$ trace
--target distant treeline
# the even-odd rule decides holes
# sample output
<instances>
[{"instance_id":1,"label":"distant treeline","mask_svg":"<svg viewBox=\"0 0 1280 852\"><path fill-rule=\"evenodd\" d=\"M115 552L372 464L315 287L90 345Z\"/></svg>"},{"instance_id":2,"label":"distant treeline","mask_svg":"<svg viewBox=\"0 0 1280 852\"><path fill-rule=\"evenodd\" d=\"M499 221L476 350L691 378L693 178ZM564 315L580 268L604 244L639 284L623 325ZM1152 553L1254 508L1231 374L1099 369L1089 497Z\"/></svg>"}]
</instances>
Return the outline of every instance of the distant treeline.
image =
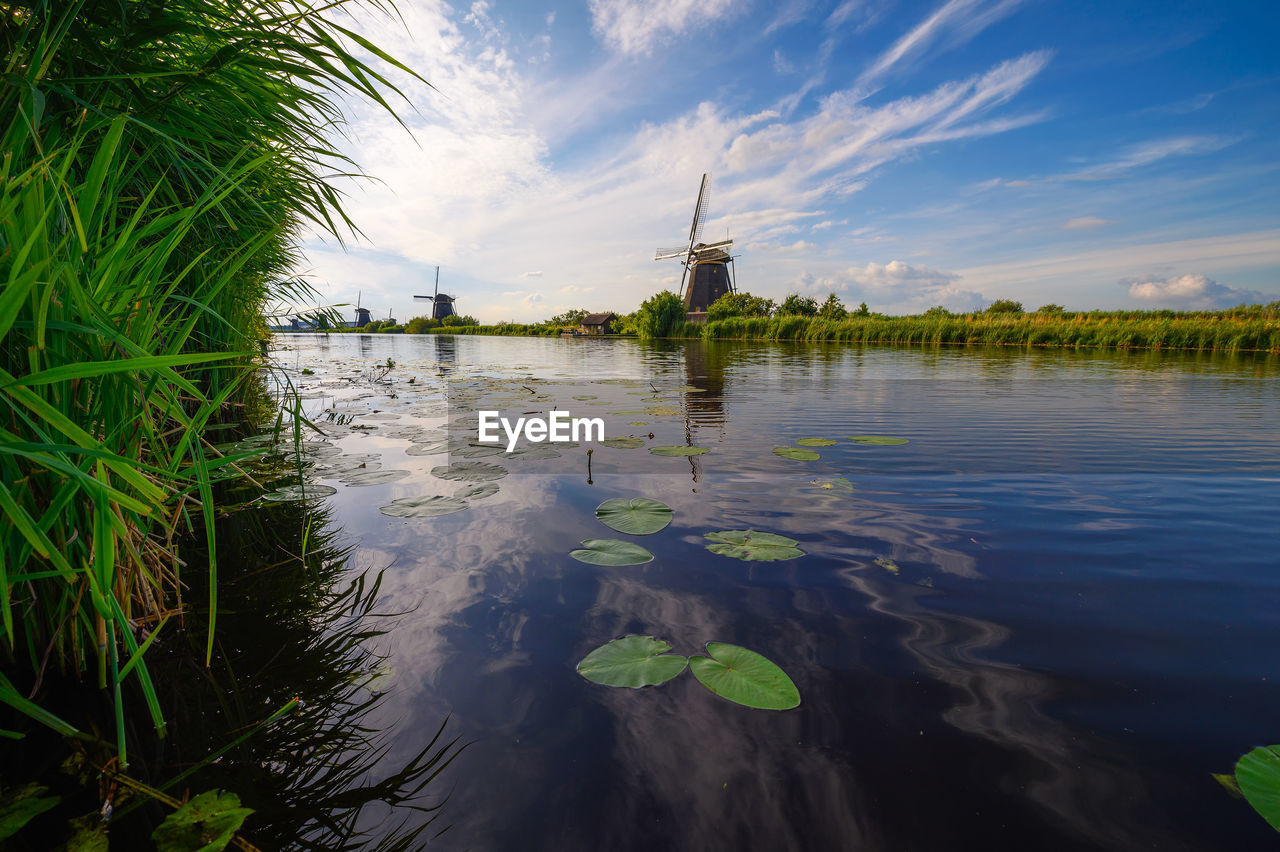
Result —
<instances>
[{"instance_id":1,"label":"distant treeline","mask_svg":"<svg viewBox=\"0 0 1280 852\"><path fill-rule=\"evenodd\" d=\"M1138 348L1213 351L1266 351L1280 353L1280 302L1211 311L1135 310L1101 311L1068 311L1057 305L1045 305L1034 311L1025 311L1020 303L1002 298L981 312L955 313L938 306L918 315L892 316L871 312L864 303L851 311L832 293L821 305L814 299L793 294L780 304L744 293L726 295L711 306L707 324L687 323L682 299L666 291L646 300L635 313L621 316L614 330L647 338L934 344L1004 345L1118 349ZM470 325L429 329L431 333L532 336L557 334L570 317L562 315L540 324Z\"/></svg>"}]
</instances>

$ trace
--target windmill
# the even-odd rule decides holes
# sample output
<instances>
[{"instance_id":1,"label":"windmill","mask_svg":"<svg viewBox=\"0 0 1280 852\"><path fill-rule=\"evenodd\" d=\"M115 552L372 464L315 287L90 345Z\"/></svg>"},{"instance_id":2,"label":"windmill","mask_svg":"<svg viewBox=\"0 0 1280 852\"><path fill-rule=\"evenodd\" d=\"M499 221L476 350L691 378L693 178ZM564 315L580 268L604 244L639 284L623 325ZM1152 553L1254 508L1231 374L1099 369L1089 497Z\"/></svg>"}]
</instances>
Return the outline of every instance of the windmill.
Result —
<instances>
[{"instance_id":1,"label":"windmill","mask_svg":"<svg viewBox=\"0 0 1280 852\"><path fill-rule=\"evenodd\" d=\"M435 279L435 293L431 297L415 295L413 299L418 300L429 301L433 302L432 319L440 321L447 317L456 314L453 305L457 298L439 293L439 275L440 267L437 265Z\"/></svg>"},{"instance_id":2,"label":"windmill","mask_svg":"<svg viewBox=\"0 0 1280 852\"><path fill-rule=\"evenodd\" d=\"M657 249L654 260L680 259L683 267L680 292L684 295L686 311L690 313L704 313L712 303L725 294L736 291L730 267L733 259L729 252L733 241L728 239L708 244L700 241L709 203L710 173L703 174L687 245Z\"/></svg>"},{"instance_id":3,"label":"windmill","mask_svg":"<svg viewBox=\"0 0 1280 852\"><path fill-rule=\"evenodd\" d=\"M362 291L358 293L357 307L355 309L356 317L354 327L362 328L371 322L371 313L369 309L365 309L361 307Z\"/></svg>"}]
</instances>

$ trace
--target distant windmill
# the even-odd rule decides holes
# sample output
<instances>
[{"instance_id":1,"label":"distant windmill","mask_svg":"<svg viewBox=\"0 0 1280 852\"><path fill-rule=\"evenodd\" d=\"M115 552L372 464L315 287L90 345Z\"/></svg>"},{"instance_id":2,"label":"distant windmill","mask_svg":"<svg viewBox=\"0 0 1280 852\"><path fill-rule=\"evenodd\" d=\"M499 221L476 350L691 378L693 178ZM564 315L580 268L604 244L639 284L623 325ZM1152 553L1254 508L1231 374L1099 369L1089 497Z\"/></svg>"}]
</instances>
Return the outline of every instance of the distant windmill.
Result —
<instances>
[{"instance_id":1,"label":"distant windmill","mask_svg":"<svg viewBox=\"0 0 1280 852\"><path fill-rule=\"evenodd\" d=\"M683 268L680 292L684 295L686 310L690 312L705 312L712 303L725 294L736 291L730 269L733 257L728 253L733 241L729 239L708 244L700 242L709 204L710 173L705 173L702 179L687 245L657 249L654 260L680 258ZM685 285L686 277L688 281L687 292Z\"/></svg>"},{"instance_id":2,"label":"distant windmill","mask_svg":"<svg viewBox=\"0 0 1280 852\"><path fill-rule=\"evenodd\" d=\"M437 265L435 279L435 293L431 297L416 295L412 298L416 300L430 301L433 303L432 318L436 320L441 320L456 313L452 304L456 301L456 297L439 293L439 275L440 267Z\"/></svg>"},{"instance_id":3,"label":"distant windmill","mask_svg":"<svg viewBox=\"0 0 1280 852\"><path fill-rule=\"evenodd\" d=\"M356 318L354 327L361 328L369 324L371 320L371 312L367 309L361 307L362 291L358 292L358 299L357 306L355 310Z\"/></svg>"}]
</instances>

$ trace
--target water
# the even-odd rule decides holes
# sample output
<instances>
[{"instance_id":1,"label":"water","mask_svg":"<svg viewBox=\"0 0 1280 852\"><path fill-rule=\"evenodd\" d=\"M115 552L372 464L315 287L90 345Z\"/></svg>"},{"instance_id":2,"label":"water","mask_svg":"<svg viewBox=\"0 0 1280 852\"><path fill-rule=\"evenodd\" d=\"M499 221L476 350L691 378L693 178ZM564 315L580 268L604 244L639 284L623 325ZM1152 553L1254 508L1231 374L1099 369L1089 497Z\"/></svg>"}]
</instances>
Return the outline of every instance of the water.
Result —
<instances>
[{"instance_id":1,"label":"water","mask_svg":"<svg viewBox=\"0 0 1280 852\"><path fill-rule=\"evenodd\" d=\"M369 721L394 735L390 763L421 751L447 714L451 731L471 744L443 775L452 791L441 819L453 825L431 848L488 850L573 849L1243 849L1275 844L1273 830L1211 778L1255 745L1280 742L1280 559L1280 370L1275 358L1005 350L882 348L422 336L277 337L282 364L315 372L297 376L314 417L340 421L332 445L411 474L389 484L355 487L318 477L339 490L324 501L362 568L387 568L379 608L404 612L378 649L390 654L389 691ZM483 457L510 470L497 493L447 517L399 519L378 512L395 498L456 492L461 485L429 474L455 457L405 455L412 443L385 433L415 423L474 438L473 409L492 405L517 414L554 407L607 420L606 435L637 434L649 445L699 445L711 452L687 459L595 446L588 479L587 444L546 459ZM791 675L804 701L795 711L773 712L741 708L707 692L688 673L660 687L632 691L594 685L576 674L575 663L599 644L628 633L655 635L690 655L712 640L760 651ZM611 497L662 499L676 514L670 528L635 540L656 554L648 565L614 568L585 565L567 556L585 538L623 538L594 519L594 506ZM792 561L751 564L707 552L704 532L759 529L794 537L806 555ZM816 462L782 459L770 451L808 436L835 439ZM846 439L867 434L909 438L905 446L866 446ZM372 366L391 358L390 384L373 384ZM812 484L847 477L852 494Z\"/></svg>"}]
</instances>

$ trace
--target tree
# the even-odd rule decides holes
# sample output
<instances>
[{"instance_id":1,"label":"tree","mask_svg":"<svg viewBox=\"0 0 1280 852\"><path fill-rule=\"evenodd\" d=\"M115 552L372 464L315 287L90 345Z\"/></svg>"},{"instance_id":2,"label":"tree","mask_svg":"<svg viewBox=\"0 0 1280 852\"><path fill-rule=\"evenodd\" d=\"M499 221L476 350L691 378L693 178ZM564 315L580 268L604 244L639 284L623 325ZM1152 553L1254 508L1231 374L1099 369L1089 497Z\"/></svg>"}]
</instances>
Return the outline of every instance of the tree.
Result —
<instances>
[{"instance_id":1,"label":"tree","mask_svg":"<svg viewBox=\"0 0 1280 852\"><path fill-rule=\"evenodd\" d=\"M637 313L637 332L641 338L655 338L668 337L678 326L686 321L686 314L684 302L678 295L669 291L663 291L643 302Z\"/></svg>"},{"instance_id":2,"label":"tree","mask_svg":"<svg viewBox=\"0 0 1280 852\"><path fill-rule=\"evenodd\" d=\"M761 297L756 297L744 292L726 294L717 299L708 309L708 321L715 321L733 317L768 317L776 309L773 300Z\"/></svg>"},{"instance_id":3,"label":"tree","mask_svg":"<svg viewBox=\"0 0 1280 852\"><path fill-rule=\"evenodd\" d=\"M810 297L804 297L798 294L789 294L777 310L779 315L790 315L815 316L819 310L816 300Z\"/></svg>"},{"instance_id":4,"label":"tree","mask_svg":"<svg viewBox=\"0 0 1280 852\"><path fill-rule=\"evenodd\" d=\"M427 333L429 329L437 327L441 324L439 321L433 318L420 316L411 319L405 326L406 333L413 334L420 334Z\"/></svg>"},{"instance_id":5,"label":"tree","mask_svg":"<svg viewBox=\"0 0 1280 852\"><path fill-rule=\"evenodd\" d=\"M1051 303L1042 306L1037 309L1036 313L1057 314L1062 314L1065 310L1063 306Z\"/></svg>"},{"instance_id":6,"label":"tree","mask_svg":"<svg viewBox=\"0 0 1280 852\"><path fill-rule=\"evenodd\" d=\"M588 315L589 311L582 309L572 309L554 316L545 322L546 325L558 327L575 327L580 326L583 319Z\"/></svg>"},{"instance_id":7,"label":"tree","mask_svg":"<svg viewBox=\"0 0 1280 852\"><path fill-rule=\"evenodd\" d=\"M1007 313L1008 314L1020 314L1024 312L1021 302L1009 299L997 299L990 304L986 309L986 313L995 314Z\"/></svg>"},{"instance_id":8,"label":"tree","mask_svg":"<svg viewBox=\"0 0 1280 852\"><path fill-rule=\"evenodd\" d=\"M440 324L446 327L453 327L474 326L479 325L478 321L473 317L469 315L462 315L452 314L442 319Z\"/></svg>"},{"instance_id":9,"label":"tree","mask_svg":"<svg viewBox=\"0 0 1280 852\"><path fill-rule=\"evenodd\" d=\"M859 308L855 311L855 315L865 317L870 315L870 312L866 303L864 301L860 303Z\"/></svg>"},{"instance_id":10,"label":"tree","mask_svg":"<svg viewBox=\"0 0 1280 852\"><path fill-rule=\"evenodd\" d=\"M943 306L934 306L924 312L924 316L937 317L947 317L952 315L951 311Z\"/></svg>"},{"instance_id":11,"label":"tree","mask_svg":"<svg viewBox=\"0 0 1280 852\"><path fill-rule=\"evenodd\" d=\"M836 294L832 291L818 310L817 315L823 319L834 320L842 320L847 317L848 311Z\"/></svg>"}]
</instances>

